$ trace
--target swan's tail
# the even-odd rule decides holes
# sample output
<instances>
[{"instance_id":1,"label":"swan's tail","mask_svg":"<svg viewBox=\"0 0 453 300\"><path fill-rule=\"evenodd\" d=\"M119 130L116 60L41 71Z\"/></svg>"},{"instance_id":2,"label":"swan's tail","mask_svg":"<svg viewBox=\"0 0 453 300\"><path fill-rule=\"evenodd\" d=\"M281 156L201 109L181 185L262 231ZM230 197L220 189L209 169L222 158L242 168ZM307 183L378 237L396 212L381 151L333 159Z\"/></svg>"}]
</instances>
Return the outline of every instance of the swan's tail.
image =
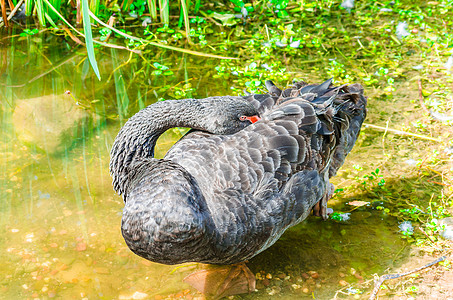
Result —
<instances>
[{"instance_id":1,"label":"swan's tail","mask_svg":"<svg viewBox=\"0 0 453 300\"><path fill-rule=\"evenodd\" d=\"M341 88L333 104L336 112L333 118L333 121L335 125L335 130L337 137L337 146L332 156L329 172L329 177L335 176L339 168L342 166L347 155L352 149L358 137L363 122L366 116L366 111L367 99L363 93L363 87L359 84L353 84L342 88Z\"/></svg>"},{"instance_id":2,"label":"swan's tail","mask_svg":"<svg viewBox=\"0 0 453 300\"><path fill-rule=\"evenodd\" d=\"M334 176L343 163L347 155L353 147L358 137L361 126L366 116L366 109L367 99L363 94L363 87L359 84L333 86L331 78L323 83L318 85L314 84L308 84L304 82L295 82L293 86L284 90L280 90L270 81L266 81L266 86L275 100L275 105L282 107L286 106L286 102L289 104L297 98L302 98L313 105L318 121L312 125L299 127L307 132L317 132L312 138L318 141L322 140L316 136L330 136L332 135L336 138L334 143L329 139L323 139L328 143L330 147L324 146L319 147L325 149L324 153L330 157L329 173L329 177ZM323 162L327 164L328 158L324 157ZM301 125L304 125L305 120L301 120ZM326 148L331 148L332 152Z\"/></svg>"}]
</instances>

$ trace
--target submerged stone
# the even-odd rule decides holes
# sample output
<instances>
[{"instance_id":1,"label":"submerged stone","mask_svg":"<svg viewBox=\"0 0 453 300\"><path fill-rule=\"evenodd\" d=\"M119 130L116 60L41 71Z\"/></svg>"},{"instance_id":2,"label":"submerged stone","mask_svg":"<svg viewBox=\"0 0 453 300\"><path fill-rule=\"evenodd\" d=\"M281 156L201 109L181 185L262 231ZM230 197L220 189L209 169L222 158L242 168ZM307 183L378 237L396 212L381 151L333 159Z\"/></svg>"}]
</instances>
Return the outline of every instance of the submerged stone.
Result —
<instances>
[{"instance_id":1,"label":"submerged stone","mask_svg":"<svg viewBox=\"0 0 453 300\"><path fill-rule=\"evenodd\" d=\"M69 148L77 139L83 136L82 130L91 129L93 125L94 116L76 104L74 100L71 96L66 94L54 95L53 94L35 98L18 100L13 114L13 121L17 136L23 143L28 144L48 153L53 154L64 151L65 148Z\"/></svg>"},{"instance_id":2,"label":"submerged stone","mask_svg":"<svg viewBox=\"0 0 453 300\"><path fill-rule=\"evenodd\" d=\"M444 227L443 231L441 232L441 236L445 239L449 240L453 240L453 217L448 217L443 219L441 219L439 224Z\"/></svg>"}]
</instances>

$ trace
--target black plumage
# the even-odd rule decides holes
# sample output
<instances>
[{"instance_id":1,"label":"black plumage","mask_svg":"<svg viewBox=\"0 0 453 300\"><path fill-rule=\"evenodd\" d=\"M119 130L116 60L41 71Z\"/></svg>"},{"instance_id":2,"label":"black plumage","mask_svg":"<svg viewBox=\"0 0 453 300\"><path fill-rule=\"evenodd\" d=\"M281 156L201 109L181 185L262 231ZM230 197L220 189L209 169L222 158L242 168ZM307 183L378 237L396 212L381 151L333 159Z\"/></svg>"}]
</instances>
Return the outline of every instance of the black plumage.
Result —
<instances>
[{"instance_id":1,"label":"black plumage","mask_svg":"<svg viewBox=\"0 0 453 300\"><path fill-rule=\"evenodd\" d=\"M265 82L270 94L236 97L214 97L198 100L163 101L149 106L132 117L120 131L112 147L110 169L115 189L125 200L122 223L122 234L129 248L140 256L159 263L174 264L191 261L218 264L233 264L249 259L272 245L286 229L304 220L312 209L326 218L325 207L333 189L328 179L335 174L354 144L366 114L366 102L361 85L333 87L330 80L320 85L308 85L300 81L283 92L270 81ZM195 128L172 147L163 159L153 159L154 147L157 137L167 129L175 126ZM258 115L261 119L253 124L241 117Z\"/></svg>"}]
</instances>

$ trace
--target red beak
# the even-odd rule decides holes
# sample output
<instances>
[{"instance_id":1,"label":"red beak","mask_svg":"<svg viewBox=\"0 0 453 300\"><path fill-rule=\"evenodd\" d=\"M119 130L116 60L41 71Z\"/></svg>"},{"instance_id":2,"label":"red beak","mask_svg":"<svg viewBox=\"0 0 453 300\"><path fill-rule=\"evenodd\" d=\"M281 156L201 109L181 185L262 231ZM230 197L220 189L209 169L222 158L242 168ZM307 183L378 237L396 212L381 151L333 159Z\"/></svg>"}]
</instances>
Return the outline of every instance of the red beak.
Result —
<instances>
[{"instance_id":1,"label":"red beak","mask_svg":"<svg viewBox=\"0 0 453 300\"><path fill-rule=\"evenodd\" d=\"M262 119L256 115L248 117L245 118L250 121L252 123L254 123Z\"/></svg>"}]
</instances>

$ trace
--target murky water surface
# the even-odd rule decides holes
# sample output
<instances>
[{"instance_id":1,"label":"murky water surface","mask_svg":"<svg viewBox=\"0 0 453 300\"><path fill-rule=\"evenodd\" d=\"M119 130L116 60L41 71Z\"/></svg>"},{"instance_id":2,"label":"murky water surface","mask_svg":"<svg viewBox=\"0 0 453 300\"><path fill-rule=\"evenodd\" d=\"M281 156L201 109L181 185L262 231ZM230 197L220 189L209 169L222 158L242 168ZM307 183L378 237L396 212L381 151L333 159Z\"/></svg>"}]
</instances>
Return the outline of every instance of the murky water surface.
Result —
<instances>
[{"instance_id":1,"label":"murky water surface","mask_svg":"<svg viewBox=\"0 0 453 300\"><path fill-rule=\"evenodd\" d=\"M193 97L228 94L230 85L226 82L212 80L216 61L168 52L157 52L145 58L151 61L172 61L174 76L151 76L152 68L136 56L125 65L129 57L129 52L105 49L98 57L102 78L100 83L92 74L82 48L73 51L54 40L46 42L46 36L15 39L0 49L3 58L0 81L0 259L0 298L9 299L51 298L66 299L157 299L183 297L190 299L201 295L182 282L182 278L199 266L192 264L179 267L155 264L138 257L129 251L119 231L123 201L112 189L108 168L110 147L120 127L132 114L161 97L170 98L165 90L190 80L195 90ZM345 282L353 283L371 278L372 274L393 266L408 253L404 243L399 236L395 220L368 206L353 211L348 222L339 222L331 220L324 222L312 217L302 224L287 231L275 245L249 262L249 266L254 273L261 273L262 280L258 281L258 292L246 299L313 297L321 299L332 298ZM158 145L158 157L162 155L181 136L181 132L174 130L163 135ZM334 209L343 208L341 201L333 201ZM355 198L346 200L360 200L360 192ZM351 161L359 154L352 154Z\"/></svg>"}]
</instances>

